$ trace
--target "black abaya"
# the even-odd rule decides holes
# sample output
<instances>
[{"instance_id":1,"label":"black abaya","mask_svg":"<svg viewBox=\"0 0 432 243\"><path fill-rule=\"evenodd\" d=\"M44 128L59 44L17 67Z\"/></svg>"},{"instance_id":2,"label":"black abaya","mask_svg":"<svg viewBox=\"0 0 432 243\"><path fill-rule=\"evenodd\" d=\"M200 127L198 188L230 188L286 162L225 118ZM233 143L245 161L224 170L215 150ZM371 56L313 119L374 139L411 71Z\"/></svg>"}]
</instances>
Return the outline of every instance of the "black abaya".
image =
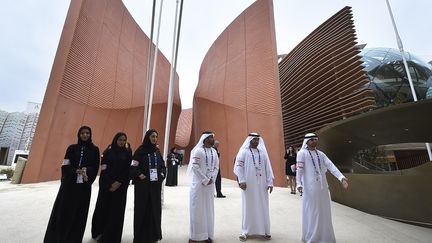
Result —
<instances>
[{"instance_id":1,"label":"black abaya","mask_svg":"<svg viewBox=\"0 0 432 243\"><path fill-rule=\"evenodd\" d=\"M167 171L166 186L177 186L178 182L178 160L176 159L176 155L175 153L171 153L168 155L167 168L168 169Z\"/></svg>"},{"instance_id":2,"label":"black abaya","mask_svg":"<svg viewBox=\"0 0 432 243\"><path fill-rule=\"evenodd\" d=\"M91 186L95 179L98 171L100 154L99 149L90 142L82 145L78 144L70 145L66 151L65 160L69 160L70 164L67 163L61 167L62 175L60 188L55 201L49 221L44 239L44 243L73 243L82 242L83 235L85 230L90 200L91 194ZM81 183L77 183L77 176L76 169L86 167L87 171L88 180ZM81 149L84 153L80 165Z\"/></svg>"},{"instance_id":3,"label":"black abaya","mask_svg":"<svg viewBox=\"0 0 432 243\"><path fill-rule=\"evenodd\" d=\"M130 164L132 157L132 153L130 148L121 148L111 145L103 154L101 165L102 168L99 180L99 192L92 221L92 237L95 238L101 235L101 237L98 242L120 243L122 236L126 203L128 184L129 186L129 176ZM113 192L110 191L111 186L115 181L120 182L121 186ZM117 135L114 139L117 143Z\"/></svg>"},{"instance_id":4,"label":"black abaya","mask_svg":"<svg viewBox=\"0 0 432 243\"><path fill-rule=\"evenodd\" d=\"M135 196L134 203L134 243L154 242L162 239L161 220L161 188L163 180L165 179L166 171L165 165L159 150L150 150L142 144L134 154L133 161L139 163L135 166L131 166L131 175L133 179ZM158 179L157 181L150 181L150 166L157 169ZM139 179L140 174L146 175L146 179Z\"/></svg>"}]
</instances>

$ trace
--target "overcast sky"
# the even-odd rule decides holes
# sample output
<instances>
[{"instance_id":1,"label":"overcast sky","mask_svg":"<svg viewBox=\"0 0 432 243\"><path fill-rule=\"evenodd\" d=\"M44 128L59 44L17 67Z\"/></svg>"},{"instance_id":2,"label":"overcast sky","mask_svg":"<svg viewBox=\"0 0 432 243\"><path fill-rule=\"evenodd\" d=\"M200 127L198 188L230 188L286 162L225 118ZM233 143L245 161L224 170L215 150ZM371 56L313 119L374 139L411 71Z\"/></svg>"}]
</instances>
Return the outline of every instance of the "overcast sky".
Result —
<instances>
[{"instance_id":1,"label":"overcast sky","mask_svg":"<svg viewBox=\"0 0 432 243\"><path fill-rule=\"evenodd\" d=\"M26 101L42 102L54 58L70 1L64 0L1 0L0 17L0 109L8 111L25 111ZM352 6L355 24L359 43L367 43L367 47L397 47L385 0L274 0L274 4L277 46L279 54L287 53L323 22L345 6ZM177 70L180 76L180 91L183 108L191 108L193 95L198 79L199 68L206 53L219 34L245 9L255 1L249 0L184 0L184 9ZM430 15L432 14L432 0L390 0L400 35L405 49L428 61L432 60L432 24ZM171 61L171 55L175 0L164 0L160 40L160 48L166 57ZM145 33L150 34L151 8L152 0L124 0L125 4Z\"/></svg>"}]
</instances>

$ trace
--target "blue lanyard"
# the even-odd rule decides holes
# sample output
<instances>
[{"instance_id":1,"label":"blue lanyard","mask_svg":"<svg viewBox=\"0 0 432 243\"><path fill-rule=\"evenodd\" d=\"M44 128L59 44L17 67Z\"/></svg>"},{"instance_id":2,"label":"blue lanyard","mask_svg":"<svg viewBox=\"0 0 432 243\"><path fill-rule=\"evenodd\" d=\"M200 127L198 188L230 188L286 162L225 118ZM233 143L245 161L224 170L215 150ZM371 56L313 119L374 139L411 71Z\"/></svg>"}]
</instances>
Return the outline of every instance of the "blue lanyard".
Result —
<instances>
[{"instance_id":1,"label":"blue lanyard","mask_svg":"<svg viewBox=\"0 0 432 243\"><path fill-rule=\"evenodd\" d=\"M83 152L84 148L82 145L81 149L79 163L78 167L80 168L82 163L83 157Z\"/></svg>"},{"instance_id":2,"label":"blue lanyard","mask_svg":"<svg viewBox=\"0 0 432 243\"><path fill-rule=\"evenodd\" d=\"M212 148L210 148L211 163L210 167L211 165L211 168L209 168L208 159L207 152L204 146L203 148L205 153L206 163L206 168L207 172L212 172L216 169L214 168L213 155Z\"/></svg>"},{"instance_id":3,"label":"blue lanyard","mask_svg":"<svg viewBox=\"0 0 432 243\"><path fill-rule=\"evenodd\" d=\"M154 158L152 161L150 154L148 154L149 162L149 168L155 168L157 163L157 159L156 152L154 152L153 155L154 155L153 158Z\"/></svg>"}]
</instances>

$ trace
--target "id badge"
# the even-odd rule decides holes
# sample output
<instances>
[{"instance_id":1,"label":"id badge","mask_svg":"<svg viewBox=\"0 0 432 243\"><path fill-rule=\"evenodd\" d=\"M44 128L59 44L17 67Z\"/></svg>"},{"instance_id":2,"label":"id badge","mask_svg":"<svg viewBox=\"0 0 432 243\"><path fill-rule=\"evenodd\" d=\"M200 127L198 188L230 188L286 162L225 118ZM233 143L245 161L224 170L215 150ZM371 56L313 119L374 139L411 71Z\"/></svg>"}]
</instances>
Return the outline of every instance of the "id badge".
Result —
<instances>
[{"instance_id":1,"label":"id badge","mask_svg":"<svg viewBox=\"0 0 432 243\"><path fill-rule=\"evenodd\" d=\"M155 167L154 169L150 169L150 181L158 181L158 177L157 170Z\"/></svg>"},{"instance_id":2,"label":"id badge","mask_svg":"<svg viewBox=\"0 0 432 243\"><path fill-rule=\"evenodd\" d=\"M81 174L77 174L77 176L76 183L80 184L83 183L83 175Z\"/></svg>"}]
</instances>

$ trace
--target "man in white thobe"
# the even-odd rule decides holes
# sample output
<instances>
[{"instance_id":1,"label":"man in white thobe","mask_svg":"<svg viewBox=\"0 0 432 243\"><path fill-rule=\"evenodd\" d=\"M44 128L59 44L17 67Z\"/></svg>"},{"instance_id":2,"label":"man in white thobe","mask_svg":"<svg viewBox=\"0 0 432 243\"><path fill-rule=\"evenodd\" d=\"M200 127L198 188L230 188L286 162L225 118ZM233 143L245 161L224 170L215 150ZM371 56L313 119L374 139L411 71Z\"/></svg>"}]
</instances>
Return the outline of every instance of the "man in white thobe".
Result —
<instances>
[{"instance_id":1,"label":"man in white thobe","mask_svg":"<svg viewBox=\"0 0 432 243\"><path fill-rule=\"evenodd\" d=\"M209 243L213 241L214 233L214 199L215 183L219 168L219 160L217 155L217 151L213 148L214 142L214 134L210 132L204 132L201 137L198 143L191 152L190 161L188 167L188 174L193 171L193 176L190 191L190 233L189 242L200 242L204 241Z\"/></svg>"},{"instance_id":2,"label":"man in white thobe","mask_svg":"<svg viewBox=\"0 0 432 243\"><path fill-rule=\"evenodd\" d=\"M256 133L252 133L246 138L237 155L234 167L234 172L237 176L242 195L242 231L239 237L240 241L246 241L249 235L258 235L262 236L266 239L271 239L270 230L269 203L269 196L268 191L271 193L273 189L273 181L274 177L271 165L263 139Z\"/></svg>"},{"instance_id":3,"label":"man in white thobe","mask_svg":"<svg viewBox=\"0 0 432 243\"><path fill-rule=\"evenodd\" d=\"M323 152L316 149L318 138L314 133L309 133L305 135L302 147L297 154L297 189L303 194L302 223L302 240L307 243L325 243L336 242L331 217L330 200L326 175L327 169L340 181L345 189L348 187L348 180L337 168L327 156Z\"/></svg>"}]
</instances>

